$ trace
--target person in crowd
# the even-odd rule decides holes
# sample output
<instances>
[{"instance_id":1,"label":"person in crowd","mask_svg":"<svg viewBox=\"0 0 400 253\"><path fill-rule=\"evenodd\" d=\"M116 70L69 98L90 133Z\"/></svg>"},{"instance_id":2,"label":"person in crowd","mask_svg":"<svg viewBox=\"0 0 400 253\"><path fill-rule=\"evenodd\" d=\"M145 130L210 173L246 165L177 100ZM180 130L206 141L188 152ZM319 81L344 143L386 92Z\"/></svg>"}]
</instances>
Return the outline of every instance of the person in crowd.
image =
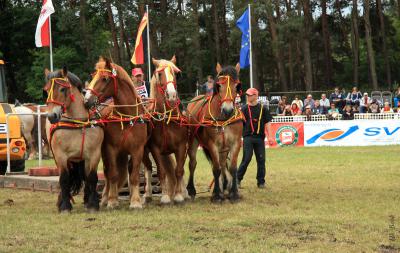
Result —
<instances>
[{"instance_id":1,"label":"person in crowd","mask_svg":"<svg viewBox=\"0 0 400 253\"><path fill-rule=\"evenodd\" d=\"M276 110L276 114L279 115L283 114L285 110L286 105L285 104L282 100L278 102L278 105Z\"/></svg>"},{"instance_id":2,"label":"person in crowd","mask_svg":"<svg viewBox=\"0 0 400 253\"><path fill-rule=\"evenodd\" d=\"M367 111L369 113L380 113L380 104L376 99L372 99L372 101Z\"/></svg>"},{"instance_id":3,"label":"person in crowd","mask_svg":"<svg viewBox=\"0 0 400 253\"><path fill-rule=\"evenodd\" d=\"M395 92L394 97L394 105L397 106L397 105L400 100L400 85Z\"/></svg>"},{"instance_id":4,"label":"person in crowd","mask_svg":"<svg viewBox=\"0 0 400 253\"><path fill-rule=\"evenodd\" d=\"M360 113L366 113L368 112L368 108L369 108L372 102L372 99L367 95L369 94L365 92L362 98L361 100L360 98L360 104L359 109L360 107ZM353 102L352 105L354 105Z\"/></svg>"},{"instance_id":5,"label":"person in crowd","mask_svg":"<svg viewBox=\"0 0 400 253\"><path fill-rule=\"evenodd\" d=\"M346 101L350 102L352 104L350 105L355 105L359 106L360 104L360 100L362 97L361 92L357 90L359 89L357 87L353 87L352 92L347 95Z\"/></svg>"},{"instance_id":6,"label":"person in crowd","mask_svg":"<svg viewBox=\"0 0 400 253\"><path fill-rule=\"evenodd\" d=\"M291 108L291 112L292 116L297 116L302 114L302 112L300 108L298 107L297 103L292 103Z\"/></svg>"},{"instance_id":7,"label":"person in crowd","mask_svg":"<svg viewBox=\"0 0 400 253\"><path fill-rule=\"evenodd\" d=\"M286 105L283 113L278 115L279 116L293 116L291 111L291 107L290 105Z\"/></svg>"},{"instance_id":8,"label":"person in crowd","mask_svg":"<svg viewBox=\"0 0 400 253\"><path fill-rule=\"evenodd\" d=\"M352 106L349 104L347 104L344 109L342 116L342 119L345 120L353 120L354 118L354 114Z\"/></svg>"},{"instance_id":9,"label":"person in crowd","mask_svg":"<svg viewBox=\"0 0 400 253\"><path fill-rule=\"evenodd\" d=\"M338 118L340 114L338 109L336 108L335 103L331 103L330 109L328 111L328 119L334 119Z\"/></svg>"},{"instance_id":10,"label":"person in crowd","mask_svg":"<svg viewBox=\"0 0 400 253\"><path fill-rule=\"evenodd\" d=\"M254 152L256 157L257 165L257 184L258 188L265 188L265 145L264 141L265 137L265 125L273 119L268 109L263 105L258 102L258 90L254 88L251 88L246 91L247 105L243 105L241 109L246 119L243 124L243 157L237 173L238 184L239 188L243 179Z\"/></svg>"},{"instance_id":11,"label":"person in crowd","mask_svg":"<svg viewBox=\"0 0 400 253\"><path fill-rule=\"evenodd\" d=\"M144 73L143 72L141 68L134 68L133 70L132 68L132 73L131 78L135 87L139 94L142 98L147 98L149 97L150 85L149 83L145 81Z\"/></svg>"},{"instance_id":12,"label":"person in crowd","mask_svg":"<svg viewBox=\"0 0 400 253\"><path fill-rule=\"evenodd\" d=\"M320 98L319 103L322 109L322 114L327 114L328 111L330 107L330 102L328 98L327 99L326 94L322 94L321 96L321 100Z\"/></svg>"},{"instance_id":13,"label":"person in crowd","mask_svg":"<svg viewBox=\"0 0 400 253\"><path fill-rule=\"evenodd\" d=\"M198 85L199 93L202 93L208 95L212 95L213 91L214 84L214 80L212 75L208 75L207 77L207 81L203 84Z\"/></svg>"},{"instance_id":14,"label":"person in crowd","mask_svg":"<svg viewBox=\"0 0 400 253\"><path fill-rule=\"evenodd\" d=\"M325 114L323 111L323 109L321 105L320 106L320 102L319 100L315 100L314 107L312 108L311 109L313 115L316 115L327 114L327 110Z\"/></svg>"},{"instance_id":15,"label":"person in crowd","mask_svg":"<svg viewBox=\"0 0 400 253\"><path fill-rule=\"evenodd\" d=\"M334 103L336 108L339 108L339 112L343 107L345 102L345 97L341 91L340 91L339 87L335 87L334 92L330 95L329 100L332 103Z\"/></svg>"},{"instance_id":16,"label":"person in crowd","mask_svg":"<svg viewBox=\"0 0 400 253\"><path fill-rule=\"evenodd\" d=\"M398 99L397 104L396 103L394 109L393 107L394 112L400 113L400 99L399 101Z\"/></svg>"},{"instance_id":17,"label":"person in crowd","mask_svg":"<svg viewBox=\"0 0 400 253\"><path fill-rule=\"evenodd\" d=\"M300 100L298 95L296 95L294 100L293 100L291 104L294 105L292 104L296 104L300 111L302 111L303 106L303 102Z\"/></svg>"},{"instance_id":18,"label":"person in crowd","mask_svg":"<svg viewBox=\"0 0 400 253\"><path fill-rule=\"evenodd\" d=\"M311 110L314 106L315 101L313 99L311 94L308 94L306 99L304 101L303 106L305 107L309 105L310 105L311 109L310 107Z\"/></svg>"},{"instance_id":19,"label":"person in crowd","mask_svg":"<svg viewBox=\"0 0 400 253\"><path fill-rule=\"evenodd\" d=\"M393 110L390 106L389 102L386 101L384 104L384 106L381 110L381 113L393 113Z\"/></svg>"},{"instance_id":20,"label":"person in crowd","mask_svg":"<svg viewBox=\"0 0 400 253\"><path fill-rule=\"evenodd\" d=\"M282 96L280 101L285 105L289 102L287 102L287 97L286 96Z\"/></svg>"},{"instance_id":21,"label":"person in crowd","mask_svg":"<svg viewBox=\"0 0 400 253\"><path fill-rule=\"evenodd\" d=\"M304 115L306 116L307 121L311 121L312 119L312 117L311 117L313 114L312 110L311 105L307 105L306 107L305 105L305 110L303 114Z\"/></svg>"}]
</instances>

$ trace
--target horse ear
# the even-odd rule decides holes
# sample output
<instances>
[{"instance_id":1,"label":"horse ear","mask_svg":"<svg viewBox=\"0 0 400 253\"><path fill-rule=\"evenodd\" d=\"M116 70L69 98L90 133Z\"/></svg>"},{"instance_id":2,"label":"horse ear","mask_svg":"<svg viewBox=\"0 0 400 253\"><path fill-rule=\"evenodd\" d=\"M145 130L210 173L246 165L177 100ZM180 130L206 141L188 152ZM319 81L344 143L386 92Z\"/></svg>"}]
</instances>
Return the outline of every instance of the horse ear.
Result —
<instances>
[{"instance_id":1,"label":"horse ear","mask_svg":"<svg viewBox=\"0 0 400 253\"><path fill-rule=\"evenodd\" d=\"M89 82L87 81L85 81L85 83L84 87L87 88L89 86Z\"/></svg>"},{"instance_id":2,"label":"horse ear","mask_svg":"<svg viewBox=\"0 0 400 253\"><path fill-rule=\"evenodd\" d=\"M61 72L62 72L62 76L65 77L67 77L68 73L68 70L66 66L63 66L63 68Z\"/></svg>"},{"instance_id":3,"label":"horse ear","mask_svg":"<svg viewBox=\"0 0 400 253\"><path fill-rule=\"evenodd\" d=\"M50 70L46 68L45 67L44 74L46 78L50 73Z\"/></svg>"},{"instance_id":4,"label":"horse ear","mask_svg":"<svg viewBox=\"0 0 400 253\"><path fill-rule=\"evenodd\" d=\"M112 69L111 62L111 60L107 58L105 58L106 65L105 63L106 69Z\"/></svg>"},{"instance_id":5,"label":"horse ear","mask_svg":"<svg viewBox=\"0 0 400 253\"><path fill-rule=\"evenodd\" d=\"M154 58L152 58L152 62L154 65L154 66L158 67L159 63L159 60L158 60Z\"/></svg>"},{"instance_id":6,"label":"horse ear","mask_svg":"<svg viewBox=\"0 0 400 253\"><path fill-rule=\"evenodd\" d=\"M174 54L170 61L174 64L176 64L176 57Z\"/></svg>"},{"instance_id":7,"label":"horse ear","mask_svg":"<svg viewBox=\"0 0 400 253\"><path fill-rule=\"evenodd\" d=\"M239 74L240 70L240 63L237 63L235 67L237 74Z\"/></svg>"},{"instance_id":8,"label":"horse ear","mask_svg":"<svg viewBox=\"0 0 400 253\"><path fill-rule=\"evenodd\" d=\"M217 62L216 69L217 74L218 74L222 71L222 67L219 62L218 64Z\"/></svg>"}]
</instances>

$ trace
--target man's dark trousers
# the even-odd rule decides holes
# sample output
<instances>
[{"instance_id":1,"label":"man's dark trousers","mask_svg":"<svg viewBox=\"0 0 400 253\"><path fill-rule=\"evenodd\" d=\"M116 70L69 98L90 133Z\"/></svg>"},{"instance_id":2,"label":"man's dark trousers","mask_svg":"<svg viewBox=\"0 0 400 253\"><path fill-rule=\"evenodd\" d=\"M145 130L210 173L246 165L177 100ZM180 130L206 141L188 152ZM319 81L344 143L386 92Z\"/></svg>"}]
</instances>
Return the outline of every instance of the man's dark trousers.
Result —
<instances>
[{"instance_id":1,"label":"man's dark trousers","mask_svg":"<svg viewBox=\"0 0 400 253\"><path fill-rule=\"evenodd\" d=\"M265 183L265 148L264 139L260 136L247 136L243 138L243 157L237 173L238 181L242 181L253 154L253 149L255 154L257 163L257 184L259 185Z\"/></svg>"}]
</instances>

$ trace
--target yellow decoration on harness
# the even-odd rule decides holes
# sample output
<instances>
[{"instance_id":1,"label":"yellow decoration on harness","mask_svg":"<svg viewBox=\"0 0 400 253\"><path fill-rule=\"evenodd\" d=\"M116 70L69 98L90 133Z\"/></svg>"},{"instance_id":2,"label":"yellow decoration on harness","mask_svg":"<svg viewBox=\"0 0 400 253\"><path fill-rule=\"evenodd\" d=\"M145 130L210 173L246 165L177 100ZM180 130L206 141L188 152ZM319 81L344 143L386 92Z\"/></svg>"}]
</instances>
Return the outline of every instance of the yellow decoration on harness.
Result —
<instances>
[{"instance_id":1,"label":"yellow decoration on harness","mask_svg":"<svg viewBox=\"0 0 400 253\"><path fill-rule=\"evenodd\" d=\"M262 120L263 105L260 103L261 106L260 113L259 117L258 122L257 134L259 134L260 128L261 118Z\"/></svg>"}]
</instances>

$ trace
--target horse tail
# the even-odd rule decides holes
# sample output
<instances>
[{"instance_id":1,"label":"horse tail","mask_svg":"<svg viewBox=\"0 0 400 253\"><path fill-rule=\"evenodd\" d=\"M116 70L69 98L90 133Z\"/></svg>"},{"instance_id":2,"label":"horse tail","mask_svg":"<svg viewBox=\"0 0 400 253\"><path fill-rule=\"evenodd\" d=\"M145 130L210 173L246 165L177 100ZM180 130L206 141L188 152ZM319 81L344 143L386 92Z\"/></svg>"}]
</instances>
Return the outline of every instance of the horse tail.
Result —
<instances>
[{"instance_id":1,"label":"horse tail","mask_svg":"<svg viewBox=\"0 0 400 253\"><path fill-rule=\"evenodd\" d=\"M208 161L211 163L212 161L211 155L209 150L204 147L202 148L205 155Z\"/></svg>"},{"instance_id":2,"label":"horse tail","mask_svg":"<svg viewBox=\"0 0 400 253\"><path fill-rule=\"evenodd\" d=\"M73 196L78 194L83 185L83 183L85 176L85 165L84 161L79 161L81 162L74 162L72 163L72 167L69 171L69 176L71 187L71 193Z\"/></svg>"}]
</instances>

